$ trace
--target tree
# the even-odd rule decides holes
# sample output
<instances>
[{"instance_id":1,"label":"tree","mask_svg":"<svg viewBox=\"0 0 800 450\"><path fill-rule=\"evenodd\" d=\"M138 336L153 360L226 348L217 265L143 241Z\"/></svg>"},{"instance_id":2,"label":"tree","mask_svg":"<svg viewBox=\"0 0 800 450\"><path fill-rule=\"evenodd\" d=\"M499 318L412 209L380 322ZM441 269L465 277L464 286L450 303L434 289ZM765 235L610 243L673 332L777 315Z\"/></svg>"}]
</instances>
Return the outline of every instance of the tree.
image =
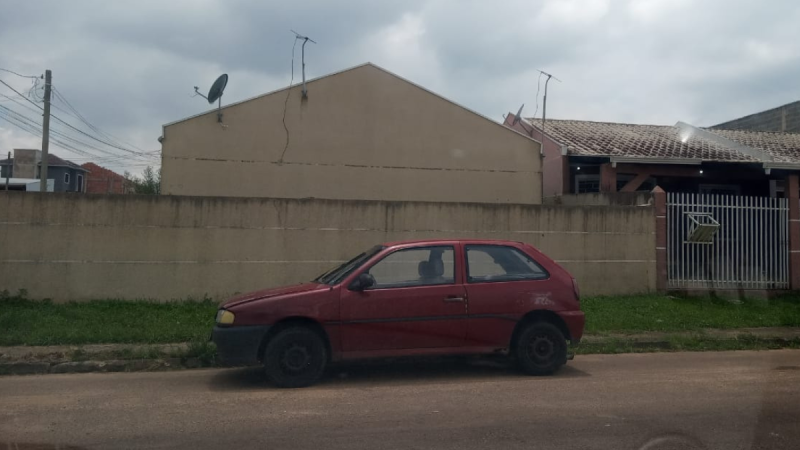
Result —
<instances>
[{"instance_id":1,"label":"tree","mask_svg":"<svg viewBox=\"0 0 800 450\"><path fill-rule=\"evenodd\" d=\"M147 166L144 170L141 177L135 176L126 171L124 175L127 181L133 186L133 190L135 194L159 195L161 190L160 188L161 178L161 169L154 170L151 166Z\"/></svg>"}]
</instances>

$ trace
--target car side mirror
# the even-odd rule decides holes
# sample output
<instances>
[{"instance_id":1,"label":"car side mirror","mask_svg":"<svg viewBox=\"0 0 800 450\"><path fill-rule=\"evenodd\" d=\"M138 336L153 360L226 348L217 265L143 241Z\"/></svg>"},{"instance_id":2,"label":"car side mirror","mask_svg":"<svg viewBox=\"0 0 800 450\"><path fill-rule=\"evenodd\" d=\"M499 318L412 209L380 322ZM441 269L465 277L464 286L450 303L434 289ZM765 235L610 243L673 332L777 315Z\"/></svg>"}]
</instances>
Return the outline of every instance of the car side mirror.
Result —
<instances>
[{"instance_id":1,"label":"car side mirror","mask_svg":"<svg viewBox=\"0 0 800 450\"><path fill-rule=\"evenodd\" d=\"M354 291L362 291L374 286L376 283L375 278L371 274L367 273L361 273L350 285L348 288Z\"/></svg>"}]
</instances>

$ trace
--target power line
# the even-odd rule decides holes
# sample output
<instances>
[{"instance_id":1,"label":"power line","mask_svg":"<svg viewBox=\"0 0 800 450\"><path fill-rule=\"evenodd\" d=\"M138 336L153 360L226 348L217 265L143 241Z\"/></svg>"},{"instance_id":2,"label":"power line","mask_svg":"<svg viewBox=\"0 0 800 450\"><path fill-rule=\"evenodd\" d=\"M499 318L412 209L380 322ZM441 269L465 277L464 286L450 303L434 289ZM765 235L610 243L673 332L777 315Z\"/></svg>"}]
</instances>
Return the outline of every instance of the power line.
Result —
<instances>
[{"instance_id":1,"label":"power line","mask_svg":"<svg viewBox=\"0 0 800 450\"><path fill-rule=\"evenodd\" d=\"M104 140L97 137L91 135L73 126L59 117L51 113L51 117L72 129L92 139L114 148L133 154L137 155L141 155L142 153L119 146L108 142ZM2 80L0 80L0 84L1 83L35 106L41 110L43 110L43 108L23 95L18 91L6 83Z\"/></svg>"},{"instance_id":2,"label":"power line","mask_svg":"<svg viewBox=\"0 0 800 450\"><path fill-rule=\"evenodd\" d=\"M140 157L143 158L151 158L158 157L153 154L161 151L159 150L155 150L147 152L143 151L140 155L134 155L130 156L117 154L114 154L116 158L124 159ZM58 106L54 104L50 104L55 108L76 119L81 120L73 114ZM99 151L104 151L90 144L80 141L81 144L98 150ZM75 114L79 114L76 110ZM98 131L103 132L99 128Z\"/></svg>"},{"instance_id":3,"label":"power line","mask_svg":"<svg viewBox=\"0 0 800 450\"><path fill-rule=\"evenodd\" d=\"M12 125L37 137L41 137L42 133L40 129L19 118L5 114L0 117L1 118ZM63 142L56 138L51 139L55 145L63 149L84 155L90 155L90 154Z\"/></svg>"},{"instance_id":4,"label":"power line","mask_svg":"<svg viewBox=\"0 0 800 450\"><path fill-rule=\"evenodd\" d=\"M8 69L2 68L0 68L0 71L2 71L10 73L23 78L29 78L36 79L41 78L38 76L26 75L22 75L14 71Z\"/></svg>"},{"instance_id":5,"label":"power line","mask_svg":"<svg viewBox=\"0 0 800 450\"><path fill-rule=\"evenodd\" d=\"M43 110L43 107L42 107L31 100L27 97L23 95L18 91L11 86L6 83L2 80L0 80L0 84L1 83L10 89L14 92L21 97L41 110Z\"/></svg>"},{"instance_id":6,"label":"power line","mask_svg":"<svg viewBox=\"0 0 800 450\"><path fill-rule=\"evenodd\" d=\"M51 131L61 137L76 144L101 152L115 158L131 158L130 156L114 153L102 148L98 147L97 146L80 140L68 135L67 133L55 129ZM2 105L0 105L1 108L24 120L32 126L40 127L41 125L34 120ZM93 155L99 157L98 155Z\"/></svg>"},{"instance_id":7,"label":"power line","mask_svg":"<svg viewBox=\"0 0 800 450\"><path fill-rule=\"evenodd\" d=\"M142 151L137 152L95 137L73 126L59 117L52 114L50 116L67 127L93 140L130 154L132 156L111 152L85 142L71 136L65 132L57 130L52 130L54 144L63 149L76 154L84 156L87 160L115 167L137 167L148 166L152 164L146 160L158 158L159 150L147 152ZM9 108L0 106L7 113L0 115L0 118L17 128L37 137L42 137L41 124L34 120ZM13 98L4 94L0 95L32 112L39 113L43 108L2 80L0 82L39 110L35 110ZM114 140L112 136L89 123L66 99L63 94L57 93L58 98L71 108L78 117L70 115L68 111L58 108L74 118L80 120L96 132L109 136L108 140ZM108 156L97 155L76 147L68 142L74 143L80 146L93 149ZM36 82L33 89L38 85L38 77L28 77L35 78ZM22 75L3 69L18 76ZM157 165L156 161L151 165Z\"/></svg>"},{"instance_id":8,"label":"power line","mask_svg":"<svg viewBox=\"0 0 800 450\"><path fill-rule=\"evenodd\" d=\"M60 130L52 129L51 132L54 136L52 139L59 147L86 157L94 161L105 162L126 162L132 166L145 163L144 161L132 159L131 156L114 153L77 139ZM40 130L41 125L35 120L8 108L0 105L0 111L5 111L5 120L21 129L40 138L42 134ZM76 147L73 144L92 149L108 156L98 155ZM156 156L148 154L147 158L152 158Z\"/></svg>"},{"instance_id":9,"label":"power line","mask_svg":"<svg viewBox=\"0 0 800 450\"><path fill-rule=\"evenodd\" d=\"M38 114L40 111L35 110L11 97L4 94L0 94L0 96L2 96L22 107L28 109L28 110Z\"/></svg>"},{"instance_id":10,"label":"power line","mask_svg":"<svg viewBox=\"0 0 800 450\"><path fill-rule=\"evenodd\" d=\"M56 97L61 101L72 111L76 114L78 119L95 132L103 136L107 139L119 145L126 144L142 152L143 150L130 143L127 143L95 126L86 119L65 97L54 85L53 90Z\"/></svg>"}]
</instances>

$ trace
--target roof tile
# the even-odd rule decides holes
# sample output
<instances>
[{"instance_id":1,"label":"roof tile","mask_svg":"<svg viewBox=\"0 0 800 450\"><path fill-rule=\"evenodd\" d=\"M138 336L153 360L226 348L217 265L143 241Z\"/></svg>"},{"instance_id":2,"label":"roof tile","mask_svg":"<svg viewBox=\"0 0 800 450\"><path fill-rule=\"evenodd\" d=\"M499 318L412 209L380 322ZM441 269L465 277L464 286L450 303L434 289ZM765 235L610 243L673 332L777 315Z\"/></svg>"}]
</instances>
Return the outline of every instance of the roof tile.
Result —
<instances>
[{"instance_id":1,"label":"roof tile","mask_svg":"<svg viewBox=\"0 0 800 450\"><path fill-rule=\"evenodd\" d=\"M583 156L623 156L627 157L700 159L706 161L733 162L759 162L756 158L744 154L720 143L705 139L700 136L682 136L679 128L674 126L629 124L570 120L547 120L546 133L556 141L569 147L568 154ZM740 144L765 151L777 161L795 163L800 163L800 133L787 133L704 129L707 131ZM525 119L531 124L541 129L542 123L540 119Z\"/></svg>"}]
</instances>

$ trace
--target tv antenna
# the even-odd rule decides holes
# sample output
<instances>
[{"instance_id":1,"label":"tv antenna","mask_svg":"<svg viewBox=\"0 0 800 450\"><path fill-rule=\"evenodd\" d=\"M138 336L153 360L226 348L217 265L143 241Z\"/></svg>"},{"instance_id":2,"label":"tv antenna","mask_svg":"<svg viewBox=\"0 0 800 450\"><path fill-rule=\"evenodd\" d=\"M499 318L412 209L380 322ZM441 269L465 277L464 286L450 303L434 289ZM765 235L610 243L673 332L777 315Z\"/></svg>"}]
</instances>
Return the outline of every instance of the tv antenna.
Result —
<instances>
[{"instance_id":1,"label":"tv antenna","mask_svg":"<svg viewBox=\"0 0 800 450\"><path fill-rule=\"evenodd\" d=\"M306 99L307 95L306 80L305 71L304 50L306 43L310 42L316 44L316 42L308 37L300 34L293 30L289 30L296 35L296 39L303 40L303 43L301 47L302 76L302 85L303 83L302 92L302 98Z\"/></svg>"},{"instance_id":2,"label":"tv antenna","mask_svg":"<svg viewBox=\"0 0 800 450\"><path fill-rule=\"evenodd\" d=\"M228 74L222 74L214 82L209 90L208 95L204 95L199 92L198 86L193 86L196 94L206 99L210 105L215 102L218 102L218 109L217 118L219 123L222 123L221 100L223 93L228 81Z\"/></svg>"},{"instance_id":3,"label":"tv antenna","mask_svg":"<svg viewBox=\"0 0 800 450\"><path fill-rule=\"evenodd\" d=\"M547 96L547 92L548 84L551 78L555 79L556 81L561 82L561 80L548 73L541 70L537 70L542 74L546 76L547 78L545 85L545 89L543 101L543 109L542 132L542 140L543 142L546 135L545 131L546 121L546 112ZM544 146L544 141L541 145Z\"/></svg>"}]
</instances>

